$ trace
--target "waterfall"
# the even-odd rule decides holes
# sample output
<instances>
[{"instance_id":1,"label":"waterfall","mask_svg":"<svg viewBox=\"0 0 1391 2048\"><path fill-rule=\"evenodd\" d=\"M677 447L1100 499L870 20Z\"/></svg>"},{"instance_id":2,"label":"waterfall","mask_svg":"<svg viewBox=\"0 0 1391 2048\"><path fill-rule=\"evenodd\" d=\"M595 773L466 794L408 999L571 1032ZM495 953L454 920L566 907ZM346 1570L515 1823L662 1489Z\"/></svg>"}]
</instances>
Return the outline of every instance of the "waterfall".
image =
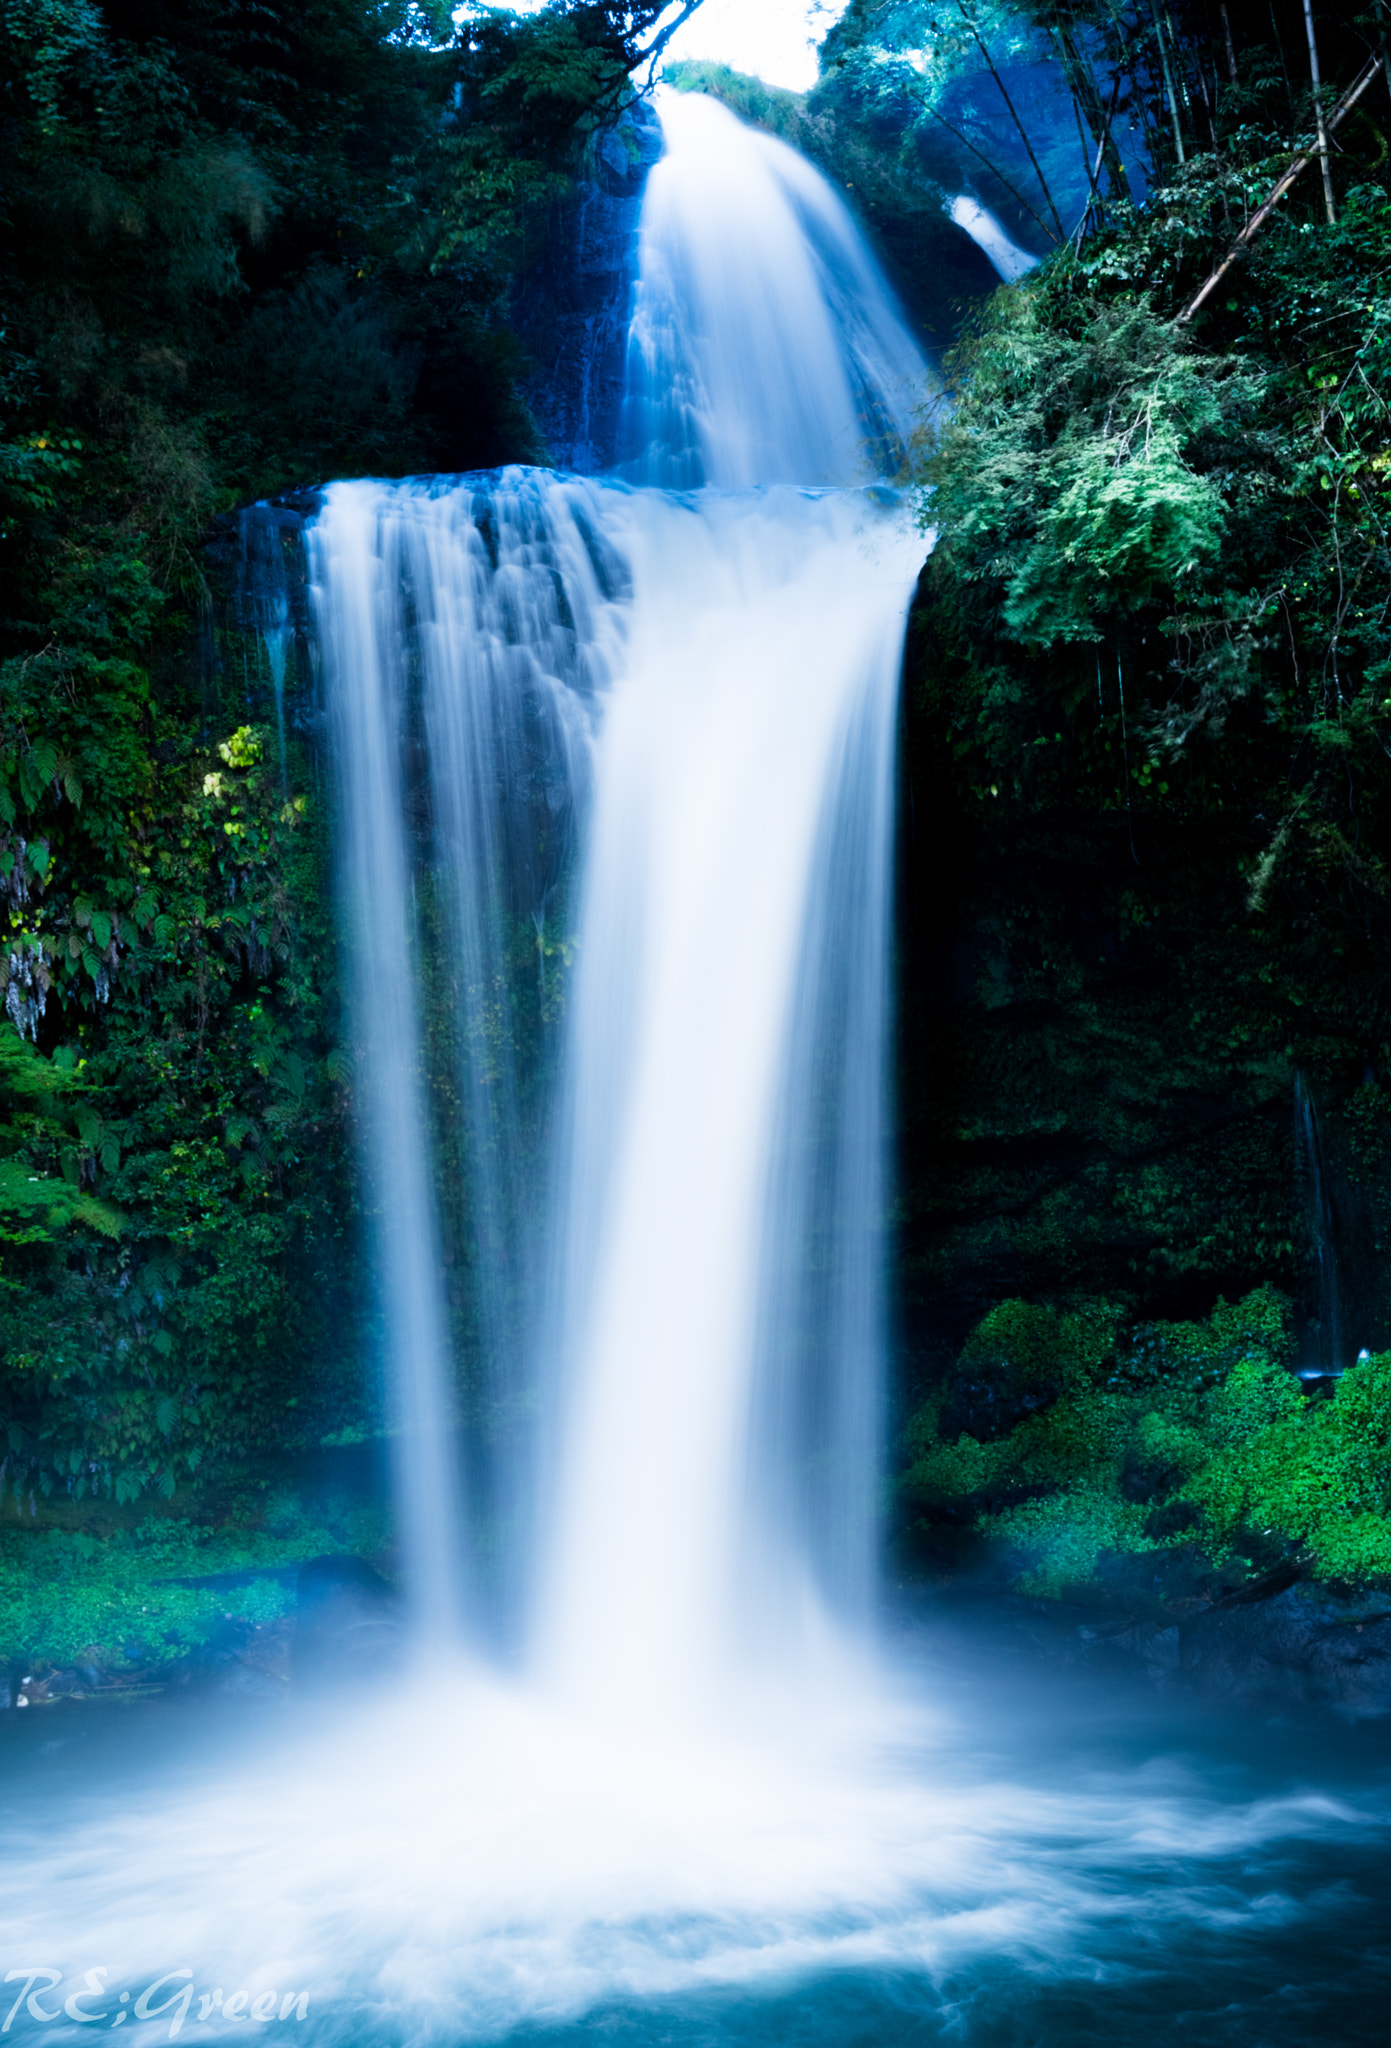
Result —
<instances>
[{"instance_id":1,"label":"waterfall","mask_svg":"<svg viewBox=\"0 0 1391 2048\"><path fill-rule=\"evenodd\" d=\"M948 209L952 219L969 234L986 255L1002 281L1012 284L1036 267L1039 259L1013 240L996 217L971 196L963 193L956 196Z\"/></svg>"},{"instance_id":2,"label":"waterfall","mask_svg":"<svg viewBox=\"0 0 1391 2048\"><path fill-rule=\"evenodd\" d=\"M882 1314L879 1295L885 955L893 732L902 625L922 546L892 515L857 499L776 492L761 499L620 499L635 578L627 655L601 724L572 1016L555 1237L561 1260L550 1340L560 1364L561 1441L537 1646L552 1674L632 1700L699 1697L758 1645L785 1659L823 1602L862 1613L869 1583Z\"/></svg>"},{"instance_id":3,"label":"waterfall","mask_svg":"<svg viewBox=\"0 0 1391 2048\"><path fill-rule=\"evenodd\" d=\"M668 118L668 188L654 182L642 248L686 281L694 438L684 447L709 475L780 416L704 410L723 353L752 370L809 347L787 433L756 458L771 487L670 489L533 471L329 487L304 534L310 608L291 592L296 635L313 622L338 784L338 868L359 1126L391 1417L402 1563L421 1640L454 1649L383 1692L281 1703L268 1668L237 1664L212 1724L166 1701L138 1747L139 1712L66 1701L9 1720L0 1911L8 1937L7 2030L65 2044L131 2017L142 2041L223 2039L243 2020L324 2048L440 2048L611 2035L633 2043L1170 2039L1193 2032L1197 1982L1223 2040L1312 2040L1308 2016L1378 2009L1385 1823L1372 1789L1309 1782L1307 1748L1278 1731L1279 1770L1243 1776L1261 1733L1250 1716L1204 1758L1166 1694L1153 1748L1130 1691L1095 1721L1016 1646L993 1682L961 1626L867 1657L884 1327L881 1275L893 740L903 621L925 543L887 490L854 487L866 445L819 438L854 386L823 258L834 196L700 107ZM684 259L687 230L716 244L799 238L775 295ZM904 397L875 384L864 414L907 421ZM740 183L729 164L752 149L770 175ZM1292 1947L1315 1960L1290 1991ZM1323 1172L1306 1093L1308 1162Z\"/></svg>"},{"instance_id":4,"label":"waterfall","mask_svg":"<svg viewBox=\"0 0 1391 2048\"><path fill-rule=\"evenodd\" d=\"M642 481L678 489L699 485L848 484L899 471L934 384L881 275L844 204L824 177L790 147L743 124L712 98L666 92L658 97L666 151L650 177L640 227L639 273L630 339L626 434L630 473Z\"/></svg>"},{"instance_id":5,"label":"waterfall","mask_svg":"<svg viewBox=\"0 0 1391 2048\"><path fill-rule=\"evenodd\" d=\"M424 1631L498 1598L509 1635L562 1692L687 1702L757 1662L789 1670L870 1609L883 1338L884 1066L894 723L903 623L924 544L895 497L862 479L900 462L928 376L842 203L812 167L714 105L665 97L663 155L644 200L631 350L630 420L645 423L639 486L537 472L330 487L309 539L310 574L340 770L342 860L368 1184L372 1188L405 1564ZM444 1263L453 1244L469 1280L467 1316L457 1314ZM548 977L546 932L564 939ZM658 487L704 477L694 495Z\"/></svg>"},{"instance_id":6,"label":"waterfall","mask_svg":"<svg viewBox=\"0 0 1391 2048\"><path fill-rule=\"evenodd\" d=\"M597 529L594 487L519 473L398 485L362 481L331 486L308 536L312 601L328 679L341 788L340 867L347 920L366 1176L373 1206L401 1544L418 1625L427 1637L453 1631L468 1606L476 1621L488 1590L464 1569L480 1520L504 1526L521 1513L515 1439L505 1417L525 1404L530 1270L526 1232L536 1132L521 1110L536 1073L520 1071L516 1040L530 1028L532 1070L546 1026L543 1003L527 1005L515 955L534 958L548 905L564 882L585 775L585 710L605 673L607 624L620 571ZM462 1270L473 1309L473 1403L494 1421L481 1448L475 1428L466 1515L443 1242L463 1239Z\"/></svg>"},{"instance_id":7,"label":"waterfall","mask_svg":"<svg viewBox=\"0 0 1391 2048\"><path fill-rule=\"evenodd\" d=\"M1313 1267L1313 1311L1305 1337L1309 1355L1302 1370L1310 1377L1338 1376L1351 1361L1345 1353L1337 1238L1324 1151L1323 1133L1317 1108L1304 1073L1295 1071L1294 1108L1298 1179L1305 1246Z\"/></svg>"}]
</instances>

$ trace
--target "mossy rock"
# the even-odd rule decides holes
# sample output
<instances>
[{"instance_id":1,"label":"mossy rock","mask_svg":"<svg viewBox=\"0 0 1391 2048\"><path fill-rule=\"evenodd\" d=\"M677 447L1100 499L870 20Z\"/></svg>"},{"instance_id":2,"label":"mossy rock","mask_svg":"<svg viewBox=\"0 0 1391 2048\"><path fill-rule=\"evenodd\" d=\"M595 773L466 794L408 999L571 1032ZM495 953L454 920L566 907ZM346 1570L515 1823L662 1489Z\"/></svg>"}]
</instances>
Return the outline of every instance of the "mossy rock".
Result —
<instances>
[{"instance_id":1,"label":"mossy rock","mask_svg":"<svg viewBox=\"0 0 1391 2048\"><path fill-rule=\"evenodd\" d=\"M1103 1304L1066 1315L1050 1306L1011 1299L994 1308L968 1337L939 1413L937 1432L948 1443L965 1434L984 1444L1005 1437L1025 1419L1052 1406L1067 1390L1082 1387L1098 1374L1114 1346L1117 1313Z\"/></svg>"},{"instance_id":2,"label":"mossy rock","mask_svg":"<svg viewBox=\"0 0 1391 2048\"><path fill-rule=\"evenodd\" d=\"M1016 1300L997 1305L969 1335L954 1375L909 1423L901 1494L921 1540L937 1525L973 1530L1008 1583L1032 1597L1083 1599L1190 1613L1274 1577L1314 1579L1351 1589L1391 1583L1391 1351L1366 1357L1344 1375L1332 1397L1309 1399L1292 1371L1288 1309L1274 1290L1263 1287L1236 1304L1220 1302L1206 1320L1124 1328L1117 1312L1100 1305L1069 1314ZM975 1429L960 1426L975 1400Z\"/></svg>"}]
</instances>

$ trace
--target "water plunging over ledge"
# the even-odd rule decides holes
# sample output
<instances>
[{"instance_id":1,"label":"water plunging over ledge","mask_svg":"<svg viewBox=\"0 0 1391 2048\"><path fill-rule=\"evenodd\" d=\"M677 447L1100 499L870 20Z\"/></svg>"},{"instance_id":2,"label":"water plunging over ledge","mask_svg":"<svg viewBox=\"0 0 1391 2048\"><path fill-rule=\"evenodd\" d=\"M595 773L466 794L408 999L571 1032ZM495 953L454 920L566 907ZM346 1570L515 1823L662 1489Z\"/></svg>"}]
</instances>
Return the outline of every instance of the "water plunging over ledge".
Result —
<instances>
[{"instance_id":1,"label":"water plunging over ledge","mask_svg":"<svg viewBox=\"0 0 1391 2048\"><path fill-rule=\"evenodd\" d=\"M375 1200L404 1562L422 1634L437 1641L486 1604L466 1531L479 1528L504 1584L505 1631L566 1684L687 1699L751 1650L820 1636L831 1614L863 1628L871 1605L882 1348L883 1087L894 723L903 624L925 544L891 493L791 488L832 474L846 485L900 460L930 379L842 205L817 172L710 101L675 102L644 210L631 385L642 477L705 477L698 495L518 471L471 479L332 485L308 537L309 569L342 789L342 843L368 1176ZM554 1109L529 1107L553 1142L549 1192L525 1177L512 1026L508 926L544 918L574 855L576 953ZM549 1426L455 1461L454 1383L434 1196L444 1156L462 1160L468 1185L481 1344L493 1407L522 1385ZM425 861L455 1043L461 1143L427 1113L426 936L412 878ZM552 769L543 831L532 800L537 750Z\"/></svg>"},{"instance_id":2,"label":"water plunging over ledge","mask_svg":"<svg viewBox=\"0 0 1391 2048\"><path fill-rule=\"evenodd\" d=\"M821 1590L864 1617L872 1568L881 1325L882 1095L893 732L902 626L923 546L898 508L857 492L690 499L517 471L460 483L334 485L310 537L310 563L343 783L343 844L368 1164L379 1212L382 1289L395 1399L402 1540L423 1630L435 1637L470 1606L466 1539L450 1457L453 1399L422 1073L424 1049L411 886L412 807L423 805L444 914L485 1344L504 1377L527 1367L508 1331L530 1275L549 1307L527 1335L558 1438L531 1446L532 1504L510 1501L509 1528L533 1526L539 1460L554 1498L540 1568L545 1652L608 1669L610 1636L651 1676L672 1657L708 1671L737 1581L746 1604L757 1576L782 1614ZM516 1080L495 1012L507 989L507 923L544 906L577 808L588 818L549 1215L521 1181ZM555 772L545 825L562 846L541 869L530 788L537 751ZM425 759L423 793L405 785L410 744ZM526 1480L515 1464L490 1501Z\"/></svg>"},{"instance_id":3,"label":"water plunging over ledge","mask_svg":"<svg viewBox=\"0 0 1391 2048\"><path fill-rule=\"evenodd\" d=\"M312 2014L294 2038L358 2044L570 2039L593 2025L643 2043L1157 2039L1146 1983L1190 2015L1210 1979L1208 2040L1298 2048L1304 2006L1254 1998L1251 1956L1284 1970L1290 1930L1333 1884L1361 1883L1385 1830L1381 1807L1308 1792L1292 1765L1220 1756L1207 1776L1120 1720L1069 1745L1066 1690L985 1678L964 1641L925 1633L893 1659L872 1640L884 1312L886 986L895 708L904 619L926 543L875 475L894 471L932 386L840 201L808 165L708 104L667 110L669 152L650 183L633 328L632 469L622 482L530 472L330 486L307 543L340 790L340 867L351 964L358 1103L392 1397L401 1556L423 1659L404 1701L311 1705L251 1755L180 1757L93 1799L75 1779L69 1829L11 1820L1 1896L15 1965L61 1963L67 1981L32 2011L50 2042L153 2013L140 2039L221 2035L305 1986ZM477 1368L461 1390L442 1246L470 1242ZM518 1052L520 1016L559 1043Z\"/></svg>"}]
</instances>

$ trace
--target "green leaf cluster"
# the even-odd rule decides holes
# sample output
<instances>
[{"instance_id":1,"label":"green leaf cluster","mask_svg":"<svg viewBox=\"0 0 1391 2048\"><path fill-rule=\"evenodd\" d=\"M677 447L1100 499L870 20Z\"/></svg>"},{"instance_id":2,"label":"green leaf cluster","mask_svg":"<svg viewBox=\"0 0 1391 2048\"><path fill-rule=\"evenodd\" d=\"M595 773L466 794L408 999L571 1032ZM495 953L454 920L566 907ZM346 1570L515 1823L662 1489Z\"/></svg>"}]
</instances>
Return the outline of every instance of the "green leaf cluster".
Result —
<instances>
[{"instance_id":1,"label":"green leaf cluster","mask_svg":"<svg viewBox=\"0 0 1391 2048\"><path fill-rule=\"evenodd\" d=\"M933 1525L967 1525L997 1555L1017 1588L1043 1598L1104 1598L1120 1584L1158 1606L1199 1604L1280 1566L1346 1586L1384 1585L1391 1577L1391 1352L1367 1356L1343 1375L1331 1396L1307 1397L1292 1371L1286 1305L1267 1287L1234 1304L1220 1303L1206 1322L1131 1325L1094 1308L1083 1318L1020 1302L1003 1303L971 1334L952 1379L908 1424L901 1490L925 1534ZM1003 1366L1015 1391L1043 1387L1047 1403L1000 1434L955 1432L956 1384L977 1380L984 1362Z\"/></svg>"},{"instance_id":2,"label":"green leaf cluster","mask_svg":"<svg viewBox=\"0 0 1391 2048\"><path fill-rule=\"evenodd\" d=\"M293 1567L317 1555L347 1550L368 1555L382 1547L391 1533L379 1511L338 1503L311 1514L296 1506L265 1513L239 1527L151 1515L97 1532L81 1528L33 1529L26 1502L0 1520L0 1661L41 1673L45 1665L93 1667L102 1676L154 1671L216 1639L227 1619L263 1626L294 1611ZM235 1574L235 1585L178 1583Z\"/></svg>"},{"instance_id":3,"label":"green leaf cluster","mask_svg":"<svg viewBox=\"0 0 1391 2048\"><path fill-rule=\"evenodd\" d=\"M215 747L166 741L172 760L145 755L137 804L116 821L67 798L44 875L9 905L12 1008L36 1038L58 1041L46 1056L6 1027L0 1077L8 1107L0 1166L0 1334L6 1362L0 1404L13 1492L132 1498L149 1487L168 1495L210 1458L219 1464L357 1416L353 1351L329 1349L330 1290L351 1272L340 1245L350 1200L322 814L282 776L273 736L244 725ZM19 1000L14 960L43 963ZM101 899L80 893L105 868Z\"/></svg>"},{"instance_id":4,"label":"green leaf cluster","mask_svg":"<svg viewBox=\"0 0 1391 2048\"><path fill-rule=\"evenodd\" d=\"M969 360L970 398L945 432L931 465L930 516L939 529L945 560L996 599L1000 632L1034 653L1075 641L1100 642L1160 594L1179 594L1218 557L1227 517L1220 481L1233 465L1229 436L1257 411L1261 383L1237 364L1194 351L1145 301L1108 305L1076 323L1061 321L1040 293L1027 290L997 296L986 331L957 357L959 369Z\"/></svg>"}]
</instances>

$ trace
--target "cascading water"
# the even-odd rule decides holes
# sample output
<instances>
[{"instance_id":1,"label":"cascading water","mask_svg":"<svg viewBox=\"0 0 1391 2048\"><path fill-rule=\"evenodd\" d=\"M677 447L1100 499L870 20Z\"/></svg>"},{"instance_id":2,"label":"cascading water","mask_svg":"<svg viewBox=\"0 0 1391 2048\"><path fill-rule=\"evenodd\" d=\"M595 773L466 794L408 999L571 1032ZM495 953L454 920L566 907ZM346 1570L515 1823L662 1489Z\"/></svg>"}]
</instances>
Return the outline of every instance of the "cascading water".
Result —
<instances>
[{"instance_id":1,"label":"cascading water","mask_svg":"<svg viewBox=\"0 0 1391 2048\"><path fill-rule=\"evenodd\" d=\"M959 194L951 203L949 210L952 219L965 230L984 252L1002 280L1013 283L1037 266L1038 259L1011 239L996 217L968 194Z\"/></svg>"},{"instance_id":2,"label":"cascading water","mask_svg":"<svg viewBox=\"0 0 1391 2048\"><path fill-rule=\"evenodd\" d=\"M334 485L308 537L312 594L327 674L341 780L341 867L349 918L367 1174L378 1207L377 1240L388 1383L394 1398L395 1489L407 1580L422 1636L431 1637L469 1605L477 1616L482 1588L461 1583L467 1551L437 1191L448 1159L458 1200L466 1187L471 1291L483 1368L474 1390L495 1417L523 1398L529 1261L521 1223L531 1189L519 1103L516 927L524 924L540 949L547 907L565 872L575 803L584 788L584 709L606 674L606 556L592 523L596 492L535 476L420 485ZM472 1515L504 1523L517 1512L517 1476L505 1426L472 1462ZM443 1117L427 1109L427 1071L444 1103ZM428 907L413 880L413 863L431 887Z\"/></svg>"},{"instance_id":3,"label":"cascading water","mask_svg":"<svg viewBox=\"0 0 1391 2048\"><path fill-rule=\"evenodd\" d=\"M1312 1311L1304 1337L1308 1355L1301 1369L1308 1377L1338 1376L1351 1361L1345 1353L1337 1235L1330 1196L1322 1129L1317 1107L1304 1074L1296 1070L1294 1089L1294 1110L1298 1184L1302 1198L1304 1251L1313 1269Z\"/></svg>"},{"instance_id":4,"label":"cascading water","mask_svg":"<svg viewBox=\"0 0 1391 2048\"><path fill-rule=\"evenodd\" d=\"M662 493L514 472L456 483L334 485L310 534L310 568L339 758L361 1072L395 1407L401 1538L422 1624L469 1603L447 1583L467 1554L451 1462L453 1407L433 1184L448 1146L424 1102L431 995L415 992L430 952L411 893L412 858L442 901L444 1011L455 1031L481 1347L494 1407L532 1386L559 1427L533 1446L549 1503L537 1548L512 1445L510 1484L473 1458L474 1521L517 1550L507 1583L536 1582L535 1658L567 1683L685 1695L736 1663L735 1637L760 1641L829 1600L863 1620L870 1591L880 1355L881 1088L894 703L904 614L924 546L892 499L796 491L677 501ZM928 376L838 198L795 153L746 131L713 102L676 103L645 208L635 334L636 394L680 389L692 399L674 445L650 434L643 465L654 480L691 465L718 484L857 476L901 454ZM551 1210L548 1313L518 1340L542 1266L523 1173L508 921L543 923L584 797L594 770ZM553 815L535 821L535 729L543 729ZM751 222L755 264L727 260Z\"/></svg>"},{"instance_id":5,"label":"cascading water","mask_svg":"<svg viewBox=\"0 0 1391 2048\"><path fill-rule=\"evenodd\" d=\"M815 1594L866 1597L879 1373L878 1224L891 740L903 619L923 544L873 504L780 491L754 502L618 499L635 580L625 665L603 713L573 1012L557 1237L562 1264L552 1342L563 1363L561 1450L537 1647L552 1672L626 1698L694 1699L731 1672L753 1640L784 1655Z\"/></svg>"},{"instance_id":6,"label":"cascading water","mask_svg":"<svg viewBox=\"0 0 1391 2048\"><path fill-rule=\"evenodd\" d=\"M893 502L783 488L752 498L615 498L612 518L634 578L628 649L597 742L595 811L583 906L554 1235L558 1266L548 1346L561 1367L563 1433L535 1644L544 1669L572 1686L634 1701L699 1700L759 1654L789 1675L819 1640L829 1611L864 1621L870 1599L881 1352L882 1101L893 721L904 616L924 547ZM927 371L841 201L803 159L704 98L663 97L664 154L648 182L630 352L630 472L649 485L848 484L899 465L931 390Z\"/></svg>"},{"instance_id":7,"label":"cascading water","mask_svg":"<svg viewBox=\"0 0 1391 2048\"><path fill-rule=\"evenodd\" d=\"M960 1648L935 1664L938 1721L855 1640L870 1605L879 1389L886 943L895 694L904 615L924 546L886 492L843 488L910 432L913 350L836 200L808 168L706 107L676 108L644 225L634 413L654 476L777 488L690 493L532 473L330 488L307 544L337 763L359 1106L393 1397L400 1535L420 1636L466 1647L416 1674L402 1698L335 1714L320 1703L250 1760L179 1762L95 1798L74 1790L70 1826L8 1816L0 1894L21 2015L53 2043L135 2016L141 2040L230 2034L249 2017L323 2044L531 2041L586 2015L638 2042L1155 2039L1141 1988L1168 1967L1185 2040L1197 1981L1213 1978L1213 2039L1294 2048L1312 2038L1300 1998L1250 2005L1259 2033L1232 2031L1260 1940L1286 1965L1295 1867L1311 1899L1337 1892L1341 1925L1384 1837L1384 1817L1224 1761L1217 1788L1092 1726L1084 1761L1041 1745L1065 1703L993 1708ZM509 1672L484 1665L486 1586L499 1542L514 1556L494 1582L522 1653ZM576 905L543 984L539 954L576 871ZM568 1009L555 1100L547 1105L551 1006ZM736 259L740 242L778 257L775 286ZM452 1297L462 1247L471 1315Z\"/></svg>"},{"instance_id":8,"label":"cascading water","mask_svg":"<svg viewBox=\"0 0 1391 2048\"><path fill-rule=\"evenodd\" d=\"M703 483L735 488L777 483L846 485L899 470L930 395L929 374L852 219L830 185L805 159L777 140L745 126L711 98L666 94L660 103L666 151L649 178L641 225L638 284L630 339L627 420L630 472L642 482L680 489Z\"/></svg>"}]
</instances>

